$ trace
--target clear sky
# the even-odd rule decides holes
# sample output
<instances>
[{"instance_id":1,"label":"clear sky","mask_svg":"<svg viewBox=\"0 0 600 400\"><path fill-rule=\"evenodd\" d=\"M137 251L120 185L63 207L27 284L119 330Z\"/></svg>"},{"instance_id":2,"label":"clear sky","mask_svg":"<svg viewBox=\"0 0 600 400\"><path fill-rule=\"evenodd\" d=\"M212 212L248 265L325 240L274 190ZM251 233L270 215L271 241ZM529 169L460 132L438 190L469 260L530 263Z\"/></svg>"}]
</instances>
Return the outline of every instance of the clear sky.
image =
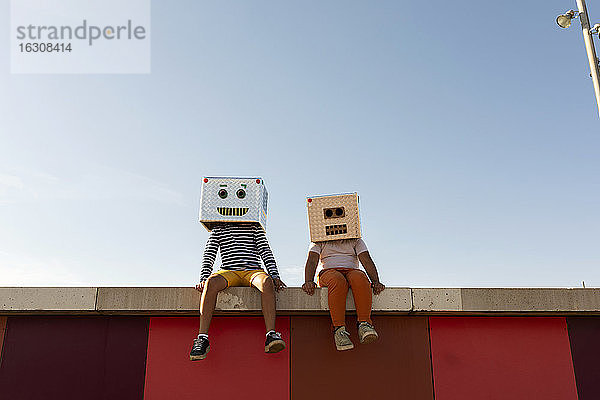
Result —
<instances>
[{"instance_id":1,"label":"clear sky","mask_svg":"<svg viewBox=\"0 0 600 400\"><path fill-rule=\"evenodd\" d=\"M198 279L206 232L197 219L202 176L262 176L270 193L268 235L285 283L300 286L309 241L305 205L306 195L358 191L361 201L363 235L386 285L427 287L528 286L600 286L600 125L578 20L566 31L557 27L555 16L577 5L572 1L484 2L462 1L403 2L399 1L152 1L152 72L148 75L10 75L8 29L0 37L0 285L37 286L193 286ZM0 26L9 26L9 1L0 3ZM589 0L591 23L600 22L600 5Z\"/></svg>"}]
</instances>

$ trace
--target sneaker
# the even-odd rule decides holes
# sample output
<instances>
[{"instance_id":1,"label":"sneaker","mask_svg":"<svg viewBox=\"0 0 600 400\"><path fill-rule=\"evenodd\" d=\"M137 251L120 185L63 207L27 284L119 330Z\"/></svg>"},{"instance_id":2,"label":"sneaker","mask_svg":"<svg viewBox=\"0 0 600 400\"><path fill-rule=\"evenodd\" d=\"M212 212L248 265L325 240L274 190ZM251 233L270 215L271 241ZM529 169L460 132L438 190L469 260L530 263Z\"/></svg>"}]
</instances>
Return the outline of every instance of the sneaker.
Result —
<instances>
[{"instance_id":1,"label":"sneaker","mask_svg":"<svg viewBox=\"0 0 600 400\"><path fill-rule=\"evenodd\" d=\"M358 323L358 331L360 343L364 344L368 344L373 342L378 339L378 335L376 331L373 326L369 323L365 321Z\"/></svg>"},{"instance_id":2,"label":"sneaker","mask_svg":"<svg viewBox=\"0 0 600 400\"><path fill-rule=\"evenodd\" d=\"M334 335L334 339L336 347L338 351L349 350L355 348L350 338L350 334L346 331L345 326L341 326L335 330Z\"/></svg>"},{"instance_id":3,"label":"sneaker","mask_svg":"<svg viewBox=\"0 0 600 400\"><path fill-rule=\"evenodd\" d=\"M208 338L204 337L200 337L195 339L190 353L190 361L201 360L205 358L210 349L210 344Z\"/></svg>"},{"instance_id":4,"label":"sneaker","mask_svg":"<svg viewBox=\"0 0 600 400\"><path fill-rule=\"evenodd\" d=\"M286 348L286 346L279 332L271 331L266 335L265 348L265 353L276 353Z\"/></svg>"}]
</instances>

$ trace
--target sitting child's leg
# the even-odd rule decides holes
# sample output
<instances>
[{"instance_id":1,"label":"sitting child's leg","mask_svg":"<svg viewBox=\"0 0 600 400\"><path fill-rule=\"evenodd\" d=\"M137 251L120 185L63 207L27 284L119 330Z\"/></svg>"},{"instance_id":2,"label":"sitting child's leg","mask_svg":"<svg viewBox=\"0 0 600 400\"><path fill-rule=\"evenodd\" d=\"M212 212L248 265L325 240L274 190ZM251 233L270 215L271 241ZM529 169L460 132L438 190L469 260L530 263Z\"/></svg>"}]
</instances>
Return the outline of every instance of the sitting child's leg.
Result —
<instances>
[{"instance_id":1,"label":"sitting child's leg","mask_svg":"<svg viewBox=\"0 0 600 400\"><path fill-rule=\"evenodd\" d=\"M214 274L207 279L202 294L200 304L200 325L199 334L207 334L215 307L218 293L223 290L228 286L227 280L222 276Z\"/></svg>"},{"instance_id":2,"label":"sitting child's leg","mask_svg":"<svg viewBox=\"0 0 600 400\"><path fill-rule=\"evenodd\" d=\"M275 301L275 293L273 281L266 273L262 272L253 277L251 284L261 292L261 304L266 328L267 332L275 329L276 310Z\"/></svg>"},{"instance_id":3,"label":"sitting child's leg","mask_svg":"<svg viewBox=\"0 0 600 400\"><path fill-rule=\"evenodd\" d=\"M366 344L371 343L377 339L378 335L373 326L371 321L372 299L372 292L370 282L364 272L356 269L347 272L346 277L350 284L352 291L357 313L358 325L358 331L360 342Z\"/></svg>"},{"instance_id":4,"label":"sitting child's leg","mask_svg":"<svg viewBox=\"0 0 600 400\"><path fill-rule=\"evenodd\" d=\"M354 300L356 309L358 322L367 322L372 324L371 318L372 302L372 294L371 285L366 275L363 271L356 269L346 272L346 278L348 281L352 290Z\"/></svg>"},{"instance_id":5,"label":"sitting child's leg","mask_svg":"<svg viewBox=\"0 0 600 400\"><path fill-rule=\"evenodd\" d=\"M210 344L208 338L208 332L213 313L216 305L217 296L219 292L228 286L228 282L226 278L217 274L213 274L206 280L204 284L200 301L200 325L198 337L194 341L190 355L190 361L201 360L205 358L210 349Z\"/></svg>"},{"instance_id":6,"label":"sitting child's leg","mask_svg":"<svg viewBox=\"0 0 600 400\"><path fill-rule=\"evenodd\" d=\"M261 304L266 328L265 351L267 353L275 353L285 349L285 343L282 338L280 333L275 331L276 307L275 286L272 278L267 275L263 270L252 275L250 279L250 284L258 289L261 293Z\"/></svg>"},{"instance_id":7,"label":"sitting child's leg","mask_svg":"<svg viewBox=\"0 0 600 400\"><path fill-rule=\"evenodd\" d=\"M327 269L322 271L318 278L319 286L328 288L328 302L334 330L334 340L337 350L349 350L355 348L345 328L345 307L348 290L348 283L344 275L340 272L334 269Z\"/></svg>"},{"instance_id":8,"label":"sitting child's leg","mask_svg":"<svg viewBox=\"0 0 600 400\"><path fill-rule=\"evenodd\" d=\"M342 273L334 269L325 269L320 274L318 278L319 287L328 287L328 303L333 325L336 328L345 325L346 300L348 291L348 282Z\"/></svg>"}]
</instances>

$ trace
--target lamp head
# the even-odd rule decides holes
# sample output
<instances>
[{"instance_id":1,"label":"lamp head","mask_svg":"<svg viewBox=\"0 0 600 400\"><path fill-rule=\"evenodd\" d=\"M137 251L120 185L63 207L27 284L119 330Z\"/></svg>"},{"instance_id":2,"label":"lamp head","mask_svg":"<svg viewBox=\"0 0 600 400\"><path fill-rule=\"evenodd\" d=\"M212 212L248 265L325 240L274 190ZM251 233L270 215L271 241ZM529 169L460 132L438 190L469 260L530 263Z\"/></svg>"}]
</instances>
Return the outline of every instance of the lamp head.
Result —
<instances>
[{"instance_id":1,"label":"lamp head","mask_svg":"<svg viewBox=\"0 0 600 400\"><path fill-rule=\"evenodd\" d=\"M572 19L577 17L578 13L576 14L574 10L570 10L563 14L559 15L556 19L557 24L562 28L568 28L571 24Z\"/></svg>"}]
</instances>

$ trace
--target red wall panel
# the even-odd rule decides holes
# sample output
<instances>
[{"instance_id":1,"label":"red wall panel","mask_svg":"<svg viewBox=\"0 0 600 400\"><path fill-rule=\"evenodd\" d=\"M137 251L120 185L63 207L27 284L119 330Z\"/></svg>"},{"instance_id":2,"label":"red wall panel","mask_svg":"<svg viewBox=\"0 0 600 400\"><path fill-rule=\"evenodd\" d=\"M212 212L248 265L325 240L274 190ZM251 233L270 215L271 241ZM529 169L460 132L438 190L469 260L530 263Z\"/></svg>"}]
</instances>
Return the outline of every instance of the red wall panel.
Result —
<instances>
[{"instance_id":1,"label":"red wall panel","mask_svg":"<svg viewBox=\"0 0 600 400\"><path fill-rule=\"evenodd\" d=\"M0 316L0 363L2 359L3 340L4 340L5 331L7 320L7 318L3 316Z\"/></svg>"},{"instance_id":2,"label":"red wall panel","mask_svg":"<svg viewBox=\"0 0 600 400\"><path fill-rule=\"evenodd\" d=\"M596 317L569 317L567 320L572 356L576 378L579 400L595 400L600 399L600 318Z\"/></svg>"},{"instance_id":3,"label":"red wall panel","mask_svg":"<svg viewBox=\"0 0 600 400\"><path fill-rule=\"evenodd\" d=\"M576 400L577 394L565 319L553 317L430 317L431 347L436 400L461 400L468 399L505 400L531 400L535 399Z\"/></svg>"},{"instance_id":4,"label":"red wall panel","mask_svg":"<svg viewBox=\"0 0 600 400\"><path fill-rule=\"evenodd\" d=\"M89 400L141 400L143 395L144 373L147 342L148 318L140 317L53 317L20 316L10 317L4 343L3 359L0 365L0 391L2 399L35 400L43 399L78 400L84 399Z\"/></svg>"},{"instance_id":5,"label":"red wall panel","mask_svg":"<svg viewBox=\"0 0 600 400\"><path fill-rule=\"evenodd\" d=\"M211 348L206 359L192 362L188 359L192 343L198 332L198 317L155 317L150 320L147 367L146 371L145 400L154 400L175 399L179 400L222 399L289 399L289 326L290 322L288 317L277 317L276 329L282 333L288 347L284 351L274 354L264 354L265 330L263 317L213 317L209 334Z\"/></svg>"},{"instance_id":6,"label":"red wall panel","mask_svg":"<svg viewBox=\"0 0 600 400\"><path fill-rule=\"evenodd\" d=\"M373 317L374 324L380 336L379 341L366 345L359 344L356 324L347 325L356 348L345 351L336 351L331 330L331 321L329 316L293 316L292 321L292 332L291 395L292 399L330 400L339 399L394 399L433 400L433 395L427 317L377 316Z\"/></svg>"},{"instance_id":7,"label":"red wall panel","mask_svg":"<svg viewBox=\"0 0 600 400\"><path fill-rule=\"evenodd\" d=\"M148 317L109 317L105 340L104 359L103 400L109 400L124 399L128 400L143 399L149 319Z\"/></svg>"}]
</instances>

